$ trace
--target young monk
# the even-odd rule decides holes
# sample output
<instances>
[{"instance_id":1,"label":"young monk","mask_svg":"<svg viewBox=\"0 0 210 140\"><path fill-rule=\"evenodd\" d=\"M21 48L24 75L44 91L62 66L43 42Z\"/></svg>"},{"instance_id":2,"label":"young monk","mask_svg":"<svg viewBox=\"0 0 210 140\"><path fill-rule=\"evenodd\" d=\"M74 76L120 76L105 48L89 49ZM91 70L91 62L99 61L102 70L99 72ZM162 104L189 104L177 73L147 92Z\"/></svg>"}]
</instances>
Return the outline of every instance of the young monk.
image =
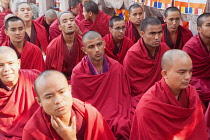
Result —
<instances>
[{"instance_id":1,"label":"young monk","mask_svg":"<svg viewBox=\"0 0 210 140\"><path fill-rule=\"evenodd\" d=\"M49 29L51 24L57 19L57 15L55 11L52 9L50 9L46 11L45 15L42 16L36 19L35 21L41 25L44 26L48 34L49 37Z\"/></svg>"},{"instance_id":2,"label":"young monk","mask_svg":"<svg viewBox=\"0 0 210 140\"><path fill-rule=\"evenodd\" d=\"M93 1L87 1L83 6L83 14L85 19L82 20L82 24L83 24L85 29L81 31L83 32L83 34L87 32L93 30L91 31L96 31L100 33L103 38L106 34L109 34L109 21L111 18L112 17L104 13L98 9L98 5Z\"/></svg>"},{"instance_id":3,"label":"young monk","mask_svg":"<svg viewBox=\"0 0 210 140\"><path fill-rule=\"evenodd\" d=\"M162 34L162 29L161 22L157 19L153 17L149 17L149 18L144 19L141 24L141 39L129 49L124 59L124 63L123 64L125 69L126 69L128 76L130 80L132 93L134 96L138 96L136 100L140 99L144 92L150 88L156 82L160 80L161 78L160 71L161 73L161 66L160 64L162 56L169 48L166 44L161 42Z\"/></svg>"},{"instance_id":4,"label":"young monk","mask_svg":"<svg viewBox=\"0 0 210 140\"><path fill-rule=\"evenodd\" d=\"M202 103L199 98L198 94L196 90L193 86L189 85L193 69L192 62L188 54L183 51L176 49L168 51L163 55L161 65L162 65L162 69L161 73L163 77L160 81L156 82L143 96L137 106L132 127L131 134L131 140L151 140L155 139L160 140L173 140L177 139L182 140L207 140L207 130L205 124L204 116L203 112Z\"/></svg>"},{"instance_id":5,"label":"young monk","mask_svg":"<svg viewBox=\"0 0 210 140\"><path fill-rule=\"evenodd\" d=\"M162 25L162 34L163 32L162 38L162 42L166 43L171 49L182 49L185 44L193 35L191 31L183 26L179 25L180 24L181 16L180 10L176 7L170 7L166 9L164 13L164 20L166 23Z\"/></svg>"},{"instance_id":6,"label":"young monk","mask_svg":"<svg viewBox=\"0 0 210 140\"><path fill-rule=\"evenodd\" d=\"M40 72L36 70L32 70L20 69L20 61L18 58L16 53L12 48L4 46L1 46L0 49L0 139L3 140L16 139L14 140L21 139L22 139L22 136L23 128L29 119L37 109L39 105L36 103L35 99L35 95L33 83L36 78Z\"/></svg>"},{"instance_id":7,"label":"young monk","mask_svg":"<svg viewBox=\"0 0 210 140\"><path fill-rule=\"evenodd\" d=\"M80 63L77 64L73 70L71 80L73 97L77 98L83 101L89 102L90 103L99 110L115 135L116 139L129 139L131 120L132 116L131 115L131 101L130 88L126 74L123 68L119 62L110 58L104 54L105 48L105 41L103 41L101 35L97 32L93 31L89 31L84 35L82 39L84 47L82 49L87 56L82 59Z\"/></svg>"},{"instance_id":8,"label":"young monk","mask_svg":"<svg viewBox=\"0 0 210 140\"><path fill-rule=\"evenodd\" d=\"M32 118L28 122L24 128L23 135L23 140L41 139L42 140L50 139L61 140L114 140L114 137L111 131L101 115L96 109L89 104L81 101L72 97L71 92L71 88L68 84L67 80L63 74L57 71L49 70L42 73L38 77L35 82L35 89L38 97L36 99L38 103L42 106L37 110Z\"/></svg>"},{"instance_id":9,"label":"young monk","mask_svg":"<svg viewBox=\"0 0 210 140\"><path fill-rule=\"evenodd\" d=\"M187 52L191 58L192 60L193 66L193 70L192 79L190 84L196 87L197 90L201 99L205 105L207 107L210 100L210 36L209 32L210 33L209 29L210 29L209 24L210 26L210 13L205 13L201 15L200 15L197 20L197 29L199 33L199 34L194 37L191 38L185 45L183 49L183 51Z\"/></svg>"},{"instance_id":10,"label":"young monk","mask_svg":"<svg viewBox=\"0 0 210 140\"><path fill-rule=\"evenodd\" d=\"M114 16L110 19L109 24L109 28L110 34L107 35L103 37L103 39L106 43L105 54L110 57L116 60L122 64L125 56L129 48L134 44L132 40L125 36L124 37L126 29L125 22L120 16Z\"/></svg>"},{"instance_id":11,"label":"young monk","mask_svg":"<svg viewBox=\"0 0 210 140\"><path fill-rule=\"evenodd\" d=\"M81 49L83 45L82 44L82 40L81 36L80 36L75 33L76 27L76 23L75 23L73 14L69 11L68 11L61 13L58 19L59 21L59 28L62 32L62 34L53 40L48 46L46 53L46 68L48 69L52 69L57 70L64 73L64 74L70 82L72 71L72 70L77 63L79 63L83 56L85 55Z\"/></svg>"},{"instance_id":12,"label":"young monk","mask_svg":"<svg viewBox=\"0 0 210 140\"><path fill-rule=\"evenodd\" d=\"M20 19L20 18L15 16L8 18L5 23L5 32L7 36L9 36L10 39L2 44L4 46L9 46L14 49L17 54L19 60L20 58L21 62L21 68L24 69L36 69L40 71L44 71L45 69L45 65L44 60L42 54L42 52L39 47L25 40L24 40L26 29L25 25L22 19Z\"/></svg>"},{"instance_id":13,"label":"young monk","mask_svg":"<svg viewBox=\"0 0 210 140\"><path fill-rule=\"evenodd\" d=\"M140 36L140 25L142 21L144 18L144 12L142 7L138 4L134 4L129 7L129 21L127 21L126 26L127 30L126 28L125 36L127 36L129 38L135 43L139 40Z\"/></svg>"},{"instance_id":14,"label":"young monk","mask_svg":"<svg viewBox=\"0 0 210 140\"><path fill-rule=\"evenodd\" d=\"M24 21L26 29L25 40L26 40L38 46L42 51L44 53L46 52L46 48L48 44L48 38L46 29L41 25L36 22L37 21L32 20L33 12L30 5L28 3L24 2L21 2L17 4L16 9L16 15Z\"/></svg>"}]
</instances>

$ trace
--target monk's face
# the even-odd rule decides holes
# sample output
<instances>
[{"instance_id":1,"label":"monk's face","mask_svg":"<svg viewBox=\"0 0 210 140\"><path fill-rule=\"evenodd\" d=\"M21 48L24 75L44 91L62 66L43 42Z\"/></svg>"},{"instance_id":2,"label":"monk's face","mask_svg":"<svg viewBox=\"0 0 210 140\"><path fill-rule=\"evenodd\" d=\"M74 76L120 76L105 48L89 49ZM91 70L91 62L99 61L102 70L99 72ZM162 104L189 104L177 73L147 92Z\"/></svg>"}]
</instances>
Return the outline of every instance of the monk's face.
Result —
<instances>
[{"instance_id":1,"label":"monk's face","mask_svg":"<svg viewBox=\"0 0 210 140\"><path fill-rule=\"evenodd\" d=\"M85 8L83 6L83 14L85 19L87 20L91 20L91 13L93 12L89 12L85 11Z\"/></svg>"},{"instance_id":2,"label":"monk's face","mask_svg":"<svg viewBox=\"0 0 210 140\"><path fill-rule=\"evenodd\" d=\"M139 7L139 8L132 9L130 14L129 15L129 20L135 25L140 25L140 24L142 21L144 17L143 11L142 8Z\"/></svg>"},{"instance_id":3,"label":"monk's face","mask_svg":"<svg viewBox=\"0 0 210 140\"><path fill-rule=\"evenodd\" d=\"M18 17L22 19L22 20L26 22L32 20L33 12L31 8L28 4L24 3L20 5L19 5L17 13L16 13Z\"/></svg>"},{"instance_id":4,"label":"monk's face","mask_svg":"<svg viewBox=\"0 0 210 140\"><path fill-rule=\"evenodd\" d=\"M210 17L206 17L208 18L204 18L203 21L202 26L197 28L198 30L198 31L202 37L202 39L209 38L210 38Z\"/></svg>"},{"instance_id":5,"label":"monk's face","mask_svg":"<svg viewBox=\"0 0 210 140\"><path fill-rule=\"evenodd\" d=\"M159 25L148 25L145 29L145 31L141 31L140 34L143 39L144 43L145 44L147 48L154 48L159 46L161 41L162 35L162 28L161 24Z\"/></svg>"},{"instance_id":6,"label":"monk's face","mask_svg":"<svg viewBox=\"0 0 210 140\"><path fill-rule=\"evenodd\" d=\"M59 18L60 23L59 27L62 32L66 34L73 33L75 32L76 28L76 24L74 20L74 16L70 13L65 13L61 15L60 20Z\"/></svg>"},{"instance_id":7,"label":"monk's face","mask_svg":"<svg viewBox=\"0 0 210 140\"><path fill-rule=\"evenodd\" d=\"M164 18L165 23L166 22L168 30L170 31L168 32L176 32L180 23L181 16L179 12L177 11L169 11L168 14L168 16Z\"/></svg>"},{"instance_id":8,"label":"monk's face","mask_svg":"<svg viewBox=\"0 0 210 140\"><path fill-rule=\"evenodd\" d=\"M45 18L46 23L50 26L57 18L57 17L54 18L46 17Z\"/></svg>"},{"instance_id":9,"label":"monk's face","mask_svg":"<svg viewBox=\"0 0 210 140\"><path fill-rule=\"evenodd\" d=\"M84 53L88 55L92 63L93 62L95 61L96 62L104 60L103 59L105 46L105 42L103 41L101 36L96 37L95 39L85 40L83 43L84 45L83 49L82 47Z\"/></svg>"},{"instance_id":10,"label":"monk's face","mask_svg":"<svg viewBox=\"0 0 210 140\"><path fill-rule=\"evenodd\" d=\"M14 52L8 52L0 54L0 78L3 83L8 86L13 86L17 83L19 75L18 70L19 72L20 66L20 61L17 57L16 53Z\"/></svg>"},{"instance_id":11,"label":"monk's face","mask_svg":"<svg viewBox=\"0 0 210 140\"><path fill-rule=\"evenodd\" d=\"M126 28L125 21L123 20L119 21L117 21L113 23L113 27L112 28L110 27L109 29L112 34L114 40L119 40L123 39L123 38L125 34Z\"/></svg>"},{"instance_id":12,"label":"monk's face","mask_svg":"<svg viewBox=\"0 0 210 140\"><path fill-rule=\"evenodd\" d=\"M21 23L23 22L19 20L17 21L10 21L8 24L8 30L5 30L5 32L10 38L11 42L15 43L19 43L23 41L24 41L25 33L25 27L23 23Z\"/></svg>"},{"instance_id":13,"label":"monk's face","mask_svg":"<svg viewBox=\"0 0 210 140\"><path fill-rule=\"evenodd\" d=\"M37 102L42 106L44 110L48 115L60 117L67 114L71 109L72 103L72 99L71 90L67 83L66 79L64 77L55 75L50 75L52 76L49 76L45 79L41 81L37 85L37 91L39 95L39 98L37 98Z\"/></svg>"},{"instance_id":14,"label":"monk's face","mask_svg":"<svg viewBox=\"0 0 210 140\"><path fill-rule=\"evenodd\" d=\"M79 9L79 4L77 4L76 7L71 7L71 11L74 15L75 16L79 15L78 14L78 9L79 11L78 7Z\"/></svg>"},{"instance_id":15,"label":"monk's face","mask_svg":"<svg viewBox=\"0 0 210 140\"><path fill-rule=\"evenodd\" d=\"M166 82L170 88L171 88L173 92L178 93L183 89L187 88L189 83L190 83L191 78L192 74L192 68L193 70L192 63L192 62L189 56L183 57L175 56L174 60L172 60L172 63L167 67L169 67L168 70L165 71L165 74L163 74L163 78L164 77Z\"/></svg>"}]
</instances>

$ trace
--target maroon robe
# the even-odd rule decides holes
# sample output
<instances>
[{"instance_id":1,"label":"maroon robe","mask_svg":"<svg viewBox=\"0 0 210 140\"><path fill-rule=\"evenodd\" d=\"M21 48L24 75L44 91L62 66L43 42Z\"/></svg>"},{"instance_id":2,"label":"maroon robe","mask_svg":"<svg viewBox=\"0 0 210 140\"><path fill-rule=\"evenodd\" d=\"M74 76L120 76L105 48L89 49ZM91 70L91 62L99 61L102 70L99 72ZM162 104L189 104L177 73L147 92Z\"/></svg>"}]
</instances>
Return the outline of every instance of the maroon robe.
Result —
<instances>
[{"instance_id":1,"label":"maroon robe","mask_svg":"<svg viewBox=\"0 0 210 140\"><path fill-rule=\"evenodd\" d=\"M126 29L125 36L127 36L129 38L135 43L140 39L140 36L138 31L131 21L130 20L126 22Z\"/></svg>"},{"instance_id":2,"label":"maroon robe","mask_svg":"<svg viewBox=\"0 0 210 140\"><path fill-rule=\"evenodd\" d=\"M99 10L99 12L94 22L91 22L93 21L83 19L82 22L84 26L85 29L80 31L84 32L82 33L84 34L89 31L96 31L100 33L103 38L105 35L110 33L109 30L109 21L111 18L112 17Z\"/></svg>"},{"instance_id":3,"label":"maroon robe","mask_svg":"<svg viewBox=\"0 0 210 140\"><path fill-rule=\"evenodd\" d=\"M201 39L199 34L194 37L193 37L187 42L183 48L183 51L187 52L191 58L192 60L193 65L193 69L192 78L190 84L196 87L197 90L201 99L205 105L207 107L210 100L210 52L205 45Z\"/></svg>"},{"instance_id":4,"label":"maroon robe","mask_svg":"<svg viewBox=\"0 0 210 140\"><path fill-rule=\"evenodd\" d=\"M40 17L39 17L36 19L35 20L36 22L45 27L46 30L48 35L49 35L49 27L50 27L46 22L44 18L45 18L45 15L44 15Z\"/></svg>"},{"instance_id":5,"label":"maroon robe","mask_svg":"<svg viewBox=\"0 0 210 140\"><path fill-rule=\"evenodd\" d=\"M125 36L123 38L121 41L120 47L118 48L115 43L113 39L112 35L111 33L103 37L103 40L106 41L106 46L105 51L106 55L116 60L122 64L125 56L129 48L134 45L133 41Z\"/></svg>"},{"instance_id":6,"label":"maroon robe","mask_svg":"<svg viewBox=\"0 0 210 140\"><path fill-rule=\"evenodd\" d=\"M124 59L124 61L123 65L127 73L130 80L131 86L131 90L133 95L136 96L138 95L138 100L142 96L144 92L145 92L158 81L162 78L161 73L161 63L162 55L170 48L164 43L160 43L160 46L157 47L155 57L151 58L150 53L145 46L142 37L141 39L129 49Z\"/></svg>"},{"instance_id":7,"label":"maroon robe","mask_svg":"<svg viewBox=\"0 0 210 140\"><path fill-rule=\"evenodd\" d=\"M199 98L198 94L193 86L189 85L187 88L182 90L177 100L169 87L166 83L164 79L160 81L156 82L156 84L149 89L142 97L140 101L137 106L134 118L132 127L130 140L207 140L207 130L205 124L204 116L203 112L202 103Z\"/></svg>"},{"instance_id":8,"label":"maroon robe","mask_svg":"<svg viewBox=\"0 0 210 140\"><path fill-rule=\"evenodd\" d=\"M80 3L79 2L78 9L78 15L74 18L80 20L81 22L84 18L83 11L83 5Z\"/></svg>"},{"instance_id":9,"label":"maroon robe","mask_svg":"<svg viewBox=\"0 0 210 140\"><path fill-rule=\"evenodd\" d=\"M80 140L114 140L114 137L111 131L101 115L94 107L87 103L82 102L77 99L73 99L72 112L76 117L77 128L77 139ZM29 140L36 139L36 140L40 139L45 140L49 139L58 140L62 140L61 138L54 129L51 124L50 117L50 116L45 113L43 109L43 108L40 107L35 113L34 115L28 122L24 128L23 135L23 140ZM81 137L78 136L78 135L82 130ZM84 127L80 125L84 125L81 123L85 123L85 127Z\"/></svg>"},{"instance_id":10,"label":"maroon robe","mask_svg":"<svg viewBox=\"0 0 210 140\"><path fill-rule=\"evenodd\" d=\"M191 31L183 26L179 25L178 29L177 30L177 39L175 45L172 41L171 38L170 33L167 28L167 26L168 25L164 24L162 26L162 42L166 43L171 49L182 49L183 47L192 36L193 38L193 35Z\"/></svg>"},{"instance_id":11,"label":"maroon robe","mask_svg":"<svg viewBox=\"0 0 210 140\"><path fill-rule=\"evenodd\" d=\"M75 33L75 36L74 43L70 52L69 51L64 41L63 36L62 34L53 40L51 42L47 48L46 57L46 69L51 69L59 71L64 73L68 80L70 80L72 72L72 70L76 64L80 62L80 61L84 55L83 51L81 49L83 45L82 44L82 40L81 36L80 36Z\"/></svg>"},{"instance_id":12,"label":"maroon robe","mask_svg":"<svg viewBox=\"0 0 210 140\"><path fill-rule=\"evenodd\" d=\"M81 60L81 61L73 70L71 80L72 89L72 93L73 97L77 98L83 101L91 103L95 107L96 107L103 116L106 121L110 127L114 134L117 139L127 139L129 138L132 115L131 117L132 106L131 101L130 88L127 77L123 68L121 64L115 60L112 59L106 56L108 62L110 67L110 69L105 73L97 75L91 75L91 70L88 61L88 55Z\"/></svg>"},{"instance_id":13,"label":"maroon robe","mask_svg":"<svg viewBox=\"0 0 210 140\"><path fill-rule=\"evenodd\" d=\"M50 41L51 41L55 38L59 36L62 32L59 28L58 25L59 27L58 19L56 19L51 25L49 31L50 37ZM77 19L75 19L75 22L77 26L78 26L81 31L85 30L84 29L84 27L81 21Z\"/></svg>"},{"instance_id":14,"label":"maroon robe","mask_svg":"<svg viewBox=\"0 0 210 140\"><path fill-rule=\"evenodd\" d=\"M9 89L0 79L0 138L1 140L5 139L7 140L11 139L15 140L22 139L22 136L23 128L27 122L37 109L39 106L35 100L36 95L34 89L34 84L33 86L34 81L40 72L36 70L19 70L19 78L17 83L14 89Z\"/></svg>"},{"instance_id":15,"label":"maroon robe","mask_svg":"<svg viewBox=\"0 0 210 140\"><path fill-rule=\"evenodd\" d=\"M4 24L1 28L0 35L0 45L1 45L5 42L6 38L10 38L5 34L5 28Z\"/></svg>"},{"instance_id":16,"label":"maroon robe","mask_svg":"<svg viewBox=\"0 0 210 140\"><path fill-rule=\"evenodd\" d=\"M14 47L10 41L9 41L2 43L2 46L8 46L12 48L16 51L18 57L21 61L21 69L36 69L42 72L43 71L44 71L46 66L45 65L41 50L35 45L27 41L25 41L22 51L22 53L21 53Z\"/></svg>"},{"instance_id":17,"label":"maroon robe","mask_svg":"<svg viewBox=\"0 0 210 140\"><path fill-rule=\"evenodd\" d=\"M8 14L13 14L9 8L7 11L3 9L3 11L0 11L0 28L1 30L0 31L3 31L4 33L4 30L2 30L2 26L4 25L4 17Z\"/></svg>"}]
</instances>

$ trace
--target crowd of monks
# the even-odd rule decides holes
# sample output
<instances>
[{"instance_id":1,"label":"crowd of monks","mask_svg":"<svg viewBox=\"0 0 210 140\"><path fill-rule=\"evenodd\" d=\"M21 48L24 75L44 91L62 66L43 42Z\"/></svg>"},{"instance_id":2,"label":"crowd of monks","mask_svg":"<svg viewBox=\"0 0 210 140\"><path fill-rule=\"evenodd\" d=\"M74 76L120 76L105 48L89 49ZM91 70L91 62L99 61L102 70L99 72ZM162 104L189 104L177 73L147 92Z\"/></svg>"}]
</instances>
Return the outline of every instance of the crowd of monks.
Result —
<instances>
[{"instance_id":1,"label":"crowd of monks","mask_svg":"<svg viewBox=\"0 0 210 140\"><path fill-rule=\"evenodd\" d=\"M210 98L210 13L204 13L198 17L197 22L198 33L195 37L189 29L181 25L181 14L178 8L174 7L167 8L164 13L163 22L154 17L144 18L143 8L138 4L131 5L129 9L129 21L125 21L121 16L111 16L98 9L98 5L94 1L88 0L70 0L69 9L57 15L53 9L48 9L44 15L34 20L31 5L26 2L17 3L14 14L9 8L9 0L1 0L0 23L0 140L85 140L186 140L210 140L210 108L209 104Z\"/></svg>"}]
</instances>

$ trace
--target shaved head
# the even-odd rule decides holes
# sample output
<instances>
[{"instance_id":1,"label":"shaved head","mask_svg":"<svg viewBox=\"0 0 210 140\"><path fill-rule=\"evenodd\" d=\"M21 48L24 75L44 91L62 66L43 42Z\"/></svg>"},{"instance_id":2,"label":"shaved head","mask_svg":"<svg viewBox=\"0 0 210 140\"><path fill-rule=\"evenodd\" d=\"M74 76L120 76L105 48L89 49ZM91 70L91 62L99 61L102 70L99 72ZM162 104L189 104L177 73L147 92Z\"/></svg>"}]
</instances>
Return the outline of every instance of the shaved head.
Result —
<instances>
[{"instance_id":1,"label":"shaved head","mask_svg":"<svg viewBox=\"0 0 210 140\"><path fill-rule=\"evenodd\" d=\"M40 89L38 88L46 88L44 87L44 83L50 82L48 81L50 80L51 82L53 78L56 82L58 80L64 82L64 85L65 83L68 87L68 83L66 78L64 74L58 71L54 70L47 70L43 72L37 77L37 78L34 83L34 87L37 95L39 98L39 91Z\"/></svg>"},{"instance_id":2,"label":"shaved head","mask_svg":"<svg viewBox=\"0 0 210 140\"><path fill-rule=\"evenodd\" d=\"M83 37L82 38L83 45L86 40L91 40L96 38L100 36L101 38L101 36L98 32L94 31L90 31L86 33L85 33Z\"/></svg>"},{"instance_id":3,"label":"shaved head","mask_svg":"<svg viewBox=\"0 0 210 140\"><path fill-rule=\"evenodd\" d=\"M183 59L183 60L187 58L187 59L190 58L188 54L185 52L181 50L177 49L173 49L171 50L167 50L169 51L165 52L162 58L161 65L163 70L170 70L170 69L174 64L175 66L175 64L174 60L178 58Z\"/></svg>"},{"instance_id":4,"label":"shaved head","mask_svg":"<svg viewBox=\"0 0 210 140\"><path fill-rule=\"evenodd\" d=\"M5 54L11 53L9 54L11 54L18 59L18 57L15 51L15 50L10 47L6 46L0 46L0 55Z\"/></svg>"},{"instance_id":5,"label":"shaved head","mask_svg":"<svg viewBox=\"0 0 210 140\"><path fill-rule=\"evenodd\" d=\"M7 14L4 18L4 23L8 18L12 17L15 17L17 15L11 14Z\"/></svg>"},{"instance_id":6,"label":"shaved head","mask_svg":"<svg viewBox=\"0 0 210 140\"><path fill-rule=\"evenodd\" d=\"M57 18L57 15L55 11L56 10L50 9L46 11L45 16L47 18Z\"/></svg>"}]
</instances>

